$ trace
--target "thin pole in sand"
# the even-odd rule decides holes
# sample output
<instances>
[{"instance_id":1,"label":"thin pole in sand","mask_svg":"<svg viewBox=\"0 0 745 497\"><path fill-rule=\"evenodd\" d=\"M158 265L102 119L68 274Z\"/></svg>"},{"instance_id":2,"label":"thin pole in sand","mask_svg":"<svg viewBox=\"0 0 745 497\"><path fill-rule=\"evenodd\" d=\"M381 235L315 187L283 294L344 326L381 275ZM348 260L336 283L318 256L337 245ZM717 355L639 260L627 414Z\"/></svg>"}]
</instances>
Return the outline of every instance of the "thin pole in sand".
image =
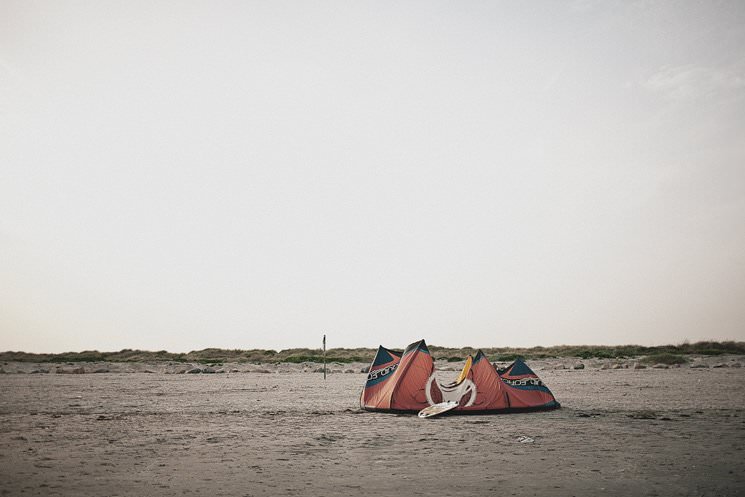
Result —
<instances>
[{"instance_id":1,"label":"thin pole in sand","mask_svg":"<svg viewBox=\"0 0 745 497\"><path fill-rule=\"evenodd\" d=\"M323 338L323 370L324 380L326 380L326 336L324 333Z\"/></svg>"}]
</instances>

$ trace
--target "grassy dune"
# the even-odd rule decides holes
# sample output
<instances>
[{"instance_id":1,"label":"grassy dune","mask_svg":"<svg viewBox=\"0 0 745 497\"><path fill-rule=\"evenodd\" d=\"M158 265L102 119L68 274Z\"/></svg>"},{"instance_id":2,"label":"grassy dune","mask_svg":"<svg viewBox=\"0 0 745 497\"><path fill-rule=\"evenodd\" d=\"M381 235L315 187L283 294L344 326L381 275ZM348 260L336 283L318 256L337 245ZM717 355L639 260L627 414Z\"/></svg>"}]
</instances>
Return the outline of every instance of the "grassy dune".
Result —
<instances>
[{"instance_id":1,"label":"grassy dune","mask_svg":"<svg viewBox=\"0 0 745 497\"><path fill-rule=\"evenodd\" d=\"M100 361L117 362L251 362L255 363L302 362L322 362L322 350L302 348L277 351L257 349L225 349L209 348L185 353L175 353L164 351L149 351L126 349L116 352L83 351L54 354L40 354L8 351L0 353L0 361L37 362L96 362ZM546 347L518 348L481 348L492 361L509 361L519 357L534 359L561 357L598 358L620 358L646 356L658 356L673 361L670 356L700 355L745 354L745 342L726 341L722 342L701 342L647 347L635 345L609 346L596 346L588 345L574 346L566 345ZM368 362L373 359L376 349L366 348L335 348L327 350L327 361L332 362ZM476 353L477 349L471 347L453 348L430 345L429 349L435 358L456 361L464 359L467 355Z\"/></svg>"}]
</instances>

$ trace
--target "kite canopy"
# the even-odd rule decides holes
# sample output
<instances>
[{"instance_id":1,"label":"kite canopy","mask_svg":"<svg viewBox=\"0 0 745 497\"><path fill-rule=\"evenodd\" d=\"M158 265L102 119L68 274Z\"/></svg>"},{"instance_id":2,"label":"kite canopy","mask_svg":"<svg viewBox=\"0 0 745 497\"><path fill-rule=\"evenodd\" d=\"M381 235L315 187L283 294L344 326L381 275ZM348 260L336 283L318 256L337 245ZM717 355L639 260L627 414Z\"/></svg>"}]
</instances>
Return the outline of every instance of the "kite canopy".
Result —
<instances>
[{"instance_id":1,"label":"kite canopy","mask_svg":"<svg viewBox=\"0 0 745 497\"><path fill-rule=\"evenodd\" d=\"M456 401L460 404L452 413L499 413L554 409L561 407L550 391L530 368L520 358L499 373L480 350L474 357L468 356L464 368L453 383L441 384L435 377L434 361L423 339L408 346L403 353L380 347L371 365L361 399L361 405L364 409L373 411L416 412L431 405L446 401Z\"/></svg>"}]
</instances>

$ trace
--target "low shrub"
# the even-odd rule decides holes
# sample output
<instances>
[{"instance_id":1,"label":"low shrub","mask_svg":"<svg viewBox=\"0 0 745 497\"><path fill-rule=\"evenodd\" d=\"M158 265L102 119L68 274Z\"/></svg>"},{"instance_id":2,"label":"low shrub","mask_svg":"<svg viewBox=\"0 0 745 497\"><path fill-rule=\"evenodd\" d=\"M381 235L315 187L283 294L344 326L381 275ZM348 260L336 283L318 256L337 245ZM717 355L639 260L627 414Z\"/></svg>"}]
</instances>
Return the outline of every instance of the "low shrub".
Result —
<instances>
[{"instance_id":1,"label":"low shrub","mask_svg":"<svg viewBox=\"0 0 745 497\"><path fill-rule=\"evenodd\" d=\"M524 359L523 355L519 354L509 353L505 353L507 354L498 354L496 357L496 361L503 362L513 361L519 358Z\"/></svg>"},{"instance_id":2,"label":"low shrub","mask_svg":"<svg viewBox=\"0 0 745 497\"><path fill-rule=\"evenodd\" d=\"M680 355L668 353L660 353L656 354L649 355L641 359L640 361L649 364L665 364L667 365L684 364L688 362L688 359Z\"/></svg>"}]
</instances>

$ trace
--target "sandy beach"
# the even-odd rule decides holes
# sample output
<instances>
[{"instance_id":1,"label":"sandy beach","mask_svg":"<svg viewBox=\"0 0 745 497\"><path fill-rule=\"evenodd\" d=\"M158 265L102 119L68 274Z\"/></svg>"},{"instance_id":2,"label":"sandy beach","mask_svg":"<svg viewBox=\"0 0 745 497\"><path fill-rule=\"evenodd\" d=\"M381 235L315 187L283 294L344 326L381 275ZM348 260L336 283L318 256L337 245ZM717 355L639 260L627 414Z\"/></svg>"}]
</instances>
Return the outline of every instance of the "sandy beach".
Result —
<instances>
[{"instance_id":1,"label":"sandy beach","mask_svg":"<svg viewBox=\"0 0 745 497\"><path fill-rule=\"evenodd\" d=\"M480 495L595 496L599 495L690 496L745 496L745 370L742 357L697 359L701 367L614 369L600 361L585 361L585 369L575 369L566 359L530 362L563 406L560 410L542 413L443 417L423 421L413 416L371 413L360 410L358 400L365 377L361 364L332 365L327 381L315 369L319 365L222 365L223 374L179 374L184 365L132 364L63 365L4 363L0 381L0 492L4 495L126 496L157 495L262 496L293 495L311 496L385 495ZM85 374L59 374L70 371L82 366Z\"/></svg>"}]
</instances>

